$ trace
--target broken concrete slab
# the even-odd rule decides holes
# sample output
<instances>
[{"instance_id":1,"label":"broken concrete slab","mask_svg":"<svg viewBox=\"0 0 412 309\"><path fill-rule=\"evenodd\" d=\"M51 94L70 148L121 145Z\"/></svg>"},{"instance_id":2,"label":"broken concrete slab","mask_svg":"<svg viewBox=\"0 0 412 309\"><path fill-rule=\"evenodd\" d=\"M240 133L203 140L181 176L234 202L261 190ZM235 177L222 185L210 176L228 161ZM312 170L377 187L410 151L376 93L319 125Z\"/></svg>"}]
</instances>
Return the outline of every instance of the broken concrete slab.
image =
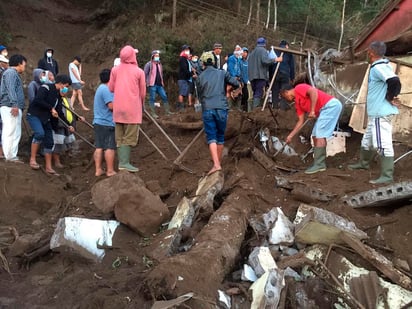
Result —
<instances>
[{"instance_id":1,"label":"broken concrete slab","mask_svg":"<svg viewBox=\"0 0 412 309\"><path fill-rule=\"evenodd\" d=\"M290 245L294 243L294 226L283 212L278 206L274 211L276 211L276 220L270 228L268 236L268 240L270 244L275 244Z\"/></svg>"},{"instance_id":2,"label":"broken concrete slab","mask_svg":"<svg viewBox=\"0 0 412 309\"><path fill-rule=\"evenodd\" d=\"M253 299L250 309L272 308L277 308L280 300L280 295L282 290L285 285L284 276L284 271L279 269L271 269L263 274L258 280L254 282L250 288L252 291Z\"/></svg>"},{"instance_id":3,"label":"broken concrete slab","mask_svg":"<svg viewBox=\"0 0 412 309\"><path fill-rule=\"evenodd\" d=\"M272 269L276 269L277 267L276 263L273 258L268 247L255 247L251 253L248 258L248 262L255 272L258 278L266 272Z\"/></svg>"},{"instance_id":4,"label":"broken concrete slab","mask_svg":"<svg viewBox=\"0 0 412 309\"><path fill-rule=\"evenodd\" d=\"M375 189L362 192L352 196L343 198L344 203L354 208L369 207L379 207L392 205L395 203L409 202L412 198L412 181L406 181L402 182L393 184Z\"/></svg>"},{"instance_id":5,"label":"broken concrete slab","mask_svg":"<svg viewBox=\"0 0 412 309\"><path fill-rule=\"evenodd\" d=\"M144 181L139 177L131 173L117 173L116 175L107 178L98 182L92 187L91 192L93 204L100 210L104 213L109 213L114 211L114 207L117 202L119 198L122 194L127 193L133 191L135 187L140 187L145 185Z\"/></svg>"},{"instance_id":6,"label":"broken concrete slab","mask_svg":"<svg viewBox=\"0 0 412 309\"><path fill-rule=\"evenodd\" d=\"M137 183L132 191L119 195L118 200L115 205L114 211L116 219L141 235L146 236L151 236L151 235L159 232L159 226L169 218L169 211L167 206L161 200L159 196L155 195L143 185Z\"/></svg>"},{"instance_id":7,"label":"broken concrete slab","mask_svg":"<svg viewBox=\"0 0 412 309\"><path fill-rule=\"evenodd\" d=\"M105 251L104 247L108 247L112 246L112 238L120 222L113 220L99 220L74 217L67 217L59 219L59 220L50 241L50 249L60 252L67 252L76 254L90 260L97 261L101 261L105 255Z\"/></svg>"},{"instance_id":8,"label":"broken concrete slab","mask_svg":"<svg viewBox=\"0 0 412 309\"><path fill-rule=\"evenodd\" d=\"M305 203L312 203L318 201L324 202L328 202L332 200L334 197L334 195L330 193L324 191L320 189L314 188L301 183L295 183L293 186L291 193L294 199Z\"/></svg>"},{"instance_id":9,"label":"broken concrete slab","mask_svg":"<svg viewBox=\"0 0 412 309\"><path fill-rule=\"evenodd\" d=\"M340 236L340 232L344 231L358 239L365 239L368 237L366 233L357 228L355 224L329 211L304 204L300 204L294 221L295 227L295 238L297 242L308 244L340 244L344 243Z\"/></svg>"},{"instance_id":10,"label":"broken concrete slab","mask_svg":"<svg viewBox=\"0 0 412 309\"><path fill-rule=\"evenodd\" d=\"M174 254L179 246L182 238L180 231L176 228L172 229L168 229L158 234L154 237L150 239L150 243L148 243L149 250L150 254L150 258L154 259L158 261L161 261Z\"/></svg>"}]
</instances>

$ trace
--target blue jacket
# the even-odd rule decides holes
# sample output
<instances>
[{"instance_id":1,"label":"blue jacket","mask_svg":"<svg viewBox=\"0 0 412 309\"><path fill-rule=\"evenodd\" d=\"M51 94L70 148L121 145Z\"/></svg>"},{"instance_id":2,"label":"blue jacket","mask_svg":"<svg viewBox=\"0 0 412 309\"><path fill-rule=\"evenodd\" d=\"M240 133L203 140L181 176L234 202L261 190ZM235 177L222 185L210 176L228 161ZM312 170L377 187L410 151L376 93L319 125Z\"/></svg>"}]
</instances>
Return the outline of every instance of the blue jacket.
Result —
<instances>
[{"instance_id":1,"label":"blue jacket","mask_svg":"<svg viewBox=\"0 0 412 309\"><path fill-rule=\"evenodd\" d=\"M228 58L227 63L227 70L232 77L240 77L241 75L241 70L240 59L239 59L234 55L232 55Z\"/></svg>"},{"instance_id":2,"label":"blue jacket","mask_svg":"<svg viewBox=\"0 0 412 309\"><path fill-rule=\"evenodd\" d=\"M249 80L248 69L248 59L243 59L243 57L240 61L241 65L241 81L243 84L247 84Z\"/></svg>"},{"instance_id":3,"label":"blue jacket","mask_svg":"<svg viewBox=\"0 0 412 309\"><path fill-rule=\"evenodd\" d=\"M229 73L223 70L216 69L212 66L207 66L205 70L200 74L196 80L196 83L200 100L203 110L220 109L228 109L228 105L226 97L226 84L230 84L237 88L241 85L239 83L235 77L231 77Z\"/></svg>"}]
</instances>

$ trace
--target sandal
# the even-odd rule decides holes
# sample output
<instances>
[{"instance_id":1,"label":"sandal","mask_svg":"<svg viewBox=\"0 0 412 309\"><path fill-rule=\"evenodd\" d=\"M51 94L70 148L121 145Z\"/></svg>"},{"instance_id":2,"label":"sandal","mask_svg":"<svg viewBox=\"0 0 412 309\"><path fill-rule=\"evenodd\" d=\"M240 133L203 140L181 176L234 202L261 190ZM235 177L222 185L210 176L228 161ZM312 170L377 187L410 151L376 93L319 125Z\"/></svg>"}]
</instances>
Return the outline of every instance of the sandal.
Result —
<instances>
[{"instance_id":1,"label":"sandal","mask_svg":"<svg viewBox=\"0 0 412 309\"><path fill-rule=\"evenodd\" d=\"M46 169L46 174L48 175L55 176L59 176L61 175L56 172L57 171L51 170L47 171Z\"/></svg>"},{"instance_id":2,"label":"sandal","mask_svg":"<svg viewBox=\"0 0 412 309\"><path fill-rule=\"evenodd\" d=\"M40 165L36 162L30 162L30 164L29 164L31 169L35 170L39 170L40 169Z\"/></svg>"}]
</instances>

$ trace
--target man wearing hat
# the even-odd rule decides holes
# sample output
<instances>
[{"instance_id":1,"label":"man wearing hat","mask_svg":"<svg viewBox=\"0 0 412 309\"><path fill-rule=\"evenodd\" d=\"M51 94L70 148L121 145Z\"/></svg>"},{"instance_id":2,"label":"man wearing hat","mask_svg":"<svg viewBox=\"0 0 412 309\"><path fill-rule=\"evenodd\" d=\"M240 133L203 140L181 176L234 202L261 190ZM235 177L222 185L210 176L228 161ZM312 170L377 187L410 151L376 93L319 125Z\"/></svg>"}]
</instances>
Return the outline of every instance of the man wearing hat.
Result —
<instances>
[{"instance_id":1,"label":"man wearing hat","mask_svg":"<svg viewBox=\"0 0 412 309\"><path fill-rule=\"evenodd\" d=\"M149 91L149 102L152 116L155 118L159 118L155 111L155 104L156 93L160 96L163 102L167 116L171 114L167 95L164 88L163 69L162 65L160 61L160 50L154 50L151 54L151 61L147 62L144 67L146 85Z\"/></svg>"},{"instance_id":2,"label":"man wearing hat","mask_svg":"<svg viewBox=\"0 0 412 309\"><path fill-rule=\"evenodd\" d=\"M223 61L221 60L222 44L220 43L215 43L213 46L213 50L212 52L214 56L214 64L213 66L218 69L222 69L223 65Z\"/></svg>"},{"instance_id":3,"label":"man wearing hat","mask_svg":"<svg viewBox=\"0 0 412 309\"><path fill-rule=\"evenodd\" d=\"M270 58L266 49L266 39L260 36L257 40L256 48L250 53L248 69L249 79L251 82L253 93L253 109L259 106L261 102L266 84L268 79L268 71L269 65L275 62L282 62L282 57L278 57Z\"/></svg>"},{"instance_id":4,"label":"man wearing hat","mask_svg":"<svg viewBox=\"0 0 412 309\"><path fill-rule=\"evenodd\" d=\"M3 74L4 71L8 68L9 60L2 54L0 54L0 86L1 84L1 78ZM4 158L2 146L1 139L2 130L2 126L1 115L0 116L0 157L1 159Z\"/></svg>"},{"instance_id":5,"label":"man wearing hat","mask_svg":"<svg viewBox=\"0 0 412 309\"><path fill-rule=\"evenodd\" d=\"M0 45L0 55L1 55L7 58L8 54L7 47L3 45Z\"/></svg>"},{"instance_id":6,"label":"man wearing hat","mask_svg":"<svg viewBox=\"0 0 412 309\"><path fill-rule=\"evenodd\" d=\"M274 108L279 108L283 110L286 110L290 108L286 101L280 99L280 90L285 86L292 83L295 78L295 63L293 55L290 53L285 52L283 55L283 61L278 64L279 68L272 87L272 100ZM269 69L269 80L271 80L276 69L276 65L271 65ZM279 47L289 49L289 44L286 40L282 40L279 45Z\"/></svg>"}]
</instances>

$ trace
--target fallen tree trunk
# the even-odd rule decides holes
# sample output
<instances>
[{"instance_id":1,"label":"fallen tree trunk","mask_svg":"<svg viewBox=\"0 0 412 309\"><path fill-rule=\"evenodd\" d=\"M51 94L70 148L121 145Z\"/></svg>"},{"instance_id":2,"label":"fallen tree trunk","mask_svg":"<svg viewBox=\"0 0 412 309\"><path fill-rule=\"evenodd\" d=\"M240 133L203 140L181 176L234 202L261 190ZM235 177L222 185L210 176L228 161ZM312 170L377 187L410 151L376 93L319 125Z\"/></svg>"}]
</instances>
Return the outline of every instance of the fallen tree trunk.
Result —
<instances>
[{"instance_id":1,"label":"fallen tree trunk","mask_svg":"<svg viewBox=\"0 0 412 309\"><path fill-rule=\"evenodd\" d=\"M163 260L148 276L144 284L146 292L156 299L170 299L189 292L206 296L209 300L208 304L216 299L218 287L226 275L232 270L248 225L248 218L252 210L253 204L248 195L251 185L243 181L232 192L221 206L211 217L208 223L198 235L196 243L190 251ZM205 306L204 301L201 306Z\"/></svg>"}]
</instances>

